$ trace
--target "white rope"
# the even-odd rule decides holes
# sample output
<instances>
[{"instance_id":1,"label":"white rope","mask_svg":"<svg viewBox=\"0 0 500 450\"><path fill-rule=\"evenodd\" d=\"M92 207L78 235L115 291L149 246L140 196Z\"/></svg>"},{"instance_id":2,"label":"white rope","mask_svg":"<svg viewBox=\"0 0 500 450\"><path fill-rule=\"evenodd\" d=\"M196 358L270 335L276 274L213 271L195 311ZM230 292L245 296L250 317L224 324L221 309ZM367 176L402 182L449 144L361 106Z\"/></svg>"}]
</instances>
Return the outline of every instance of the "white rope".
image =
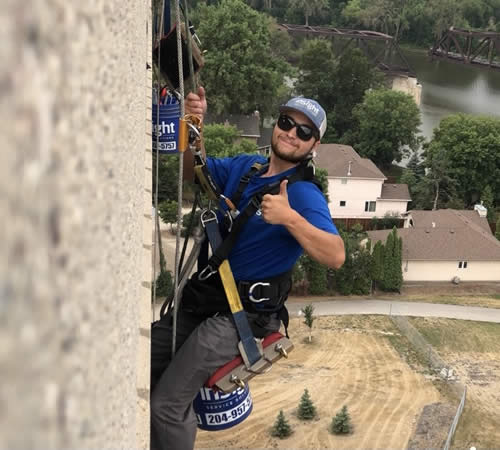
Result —
<instances>
[{"instance_id":1,"label":"white rope","mask_svg":"<svg viewBox=\"0 0 500 450\"><path fill-rule=\"evenodd\" d=\"M179 282L179 253L182 222L183 176L183 154L179 153L179 158L178 199L177 222L174 278L174 300L172 348L172 359L175 354L176 348L176 339L178 304L179 293L180 289ZM175 4L176 30L178 61L179 85L181 109L181 117L185 116L184 93L184 76L182 56L182 47L181 24L179 0L172 0Z\"/></svg>"},{"instance_id":2,"label":"white rope","mask_svg":"<svg viewBox=\"0 0 500 450\"><path fill-rule=\"evenodd\" d=\"M159 132L158 134L160 115L160 91L161 87L160 80L160 71L158 70L156 81L157 90L156 95L156 168L155 172L156 174L154 200L154 234L153 257L153 291L152 314L152 320L155 321L156 297L157 286L156 265L156 257L157 251L161 253L159 235L160 231L158 225L157 214L158 216L158 197L159 175ZM160 25L158 32L157 42L158 56L158 67L161 67L161 39L164 21L164 10L165 0L162 0L161 8Z\"/></svg>"}]
</instances>

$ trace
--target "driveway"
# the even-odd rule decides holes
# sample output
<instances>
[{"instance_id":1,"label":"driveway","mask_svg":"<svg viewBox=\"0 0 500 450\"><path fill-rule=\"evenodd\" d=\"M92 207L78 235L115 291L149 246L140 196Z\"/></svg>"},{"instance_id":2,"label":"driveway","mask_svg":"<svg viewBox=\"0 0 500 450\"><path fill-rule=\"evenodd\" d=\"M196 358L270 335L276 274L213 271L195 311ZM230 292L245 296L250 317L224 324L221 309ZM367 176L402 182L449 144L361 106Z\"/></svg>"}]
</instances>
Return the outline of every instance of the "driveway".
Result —
<instances>
[{"instance_id":1,"label":"driveway","mask_svg":"<svg viewBox=\"0 0 500 450\"><path fill-rule=\"evenodd\" d=\"M374 300L344 301L341 300L337 301L331 301L311 302L314 306L314 315L320 316L337 315L372 315L376 314L385 315L412 316L417 317L435 317L488 322L500 323L500 309L465 306L398 301ZM287 308L291 316L298 316L302 308L310 302L295 301L287 302Z\"/></svg>"}]
</instances>

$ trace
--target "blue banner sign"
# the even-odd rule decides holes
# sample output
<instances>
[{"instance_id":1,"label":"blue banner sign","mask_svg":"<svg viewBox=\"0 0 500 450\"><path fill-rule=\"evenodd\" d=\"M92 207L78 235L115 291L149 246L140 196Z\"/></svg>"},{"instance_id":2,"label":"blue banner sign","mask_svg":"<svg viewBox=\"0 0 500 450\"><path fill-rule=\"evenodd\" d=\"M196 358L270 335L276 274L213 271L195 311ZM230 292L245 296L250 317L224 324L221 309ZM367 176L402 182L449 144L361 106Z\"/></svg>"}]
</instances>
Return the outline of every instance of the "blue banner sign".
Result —
<instances>
[{"instance_id":1,"label":"blue banner sign","mask_svg":"<svg viewBox=\"0 0 500 450\"><path fill-rule=\"evenodd\" d=\"M152 140L153 149L155 152L158 146L159 153L164 154L178 153L178 145L180 109L180 104L162 104L158 105L153 103L152 108L152 123L153 127ZM159 121L157 117L158 109L159 111Z\"/></svg>"}]
</instances>

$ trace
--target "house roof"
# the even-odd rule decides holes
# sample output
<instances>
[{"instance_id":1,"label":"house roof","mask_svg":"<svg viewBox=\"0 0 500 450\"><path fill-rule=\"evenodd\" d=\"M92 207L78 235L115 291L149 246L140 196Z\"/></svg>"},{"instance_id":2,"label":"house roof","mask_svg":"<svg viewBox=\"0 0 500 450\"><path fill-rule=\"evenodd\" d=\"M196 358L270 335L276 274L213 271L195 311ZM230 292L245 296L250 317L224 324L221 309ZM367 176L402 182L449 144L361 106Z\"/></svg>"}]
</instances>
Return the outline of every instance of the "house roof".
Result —
<instances>
[{"instance_id":1,"label":"house roof","mask_svg":"<svg viewBox=\"0 0 500 450\"><path fill-rule=\"evenodd\" d=\"M248 115L231 114L222 116L218 116L207 114L205 117L205 124L227 124L235 126L240 132L242 137L247 137L258 138L260 135L260 119L258 114Z\"/></svg>"},{"instance_id":2,"label":"house roof","mask_svg":"<svg viewBox=\"0 0 500 450\"><path fill-rule=\"evenodd\" d=\"M490 234L492 233L487 220L485 217L480 217L477 211L471 210L442 209L442 210L427 211L421 210L412 210L406 213L412 217L413 227L432 227L434 222L436 227L456 227L460 224L461 226L471 223L481 227Z\"/></svg>"},{"instance_id":3,"label":"house roof","mask_svg":"<svg viewBox=\"0 0 500 450\"><path fill-rule=\"evenodd\" d=\"M394 200L411 201L411 199L407 184L394 184L384 183L382 186L382 190L380 200Z\"/></svg>"},{"instance_id":4,"label":"house roof","mask_svg":"<svg viewBox=\"0 0 500 450\"><path fill-rule=\"evenodd\" d=\"M451 210L441 210L441 214L425 214L434 213L438 211L411 211L412 218L419 215L421 220L417 219L415 227L409 228L397 229L397 234L403 239L403 259L412 260L419 260L440 261L451 260L500 261L500 243L492 234L489 228L485 229L474 220L470 219L472 216L461 211ZM373 243L379 240L385 243L390 230L368 231L369 236ZM432 218L445 217L442 221L434 220L435 227L432 226ZM474 213L479 217L476 211L470 211L466 213Z\"/></svg>"},{"instance_id":5,"label":"house roof","mask_svg":"<svg viewBox=\"0 0 500 450\"><path fill-rule=\"evenodd\" d=\"M340 178L353 177L351 178L387 179L384 175L369 158L361 158L354 149L350 146L338 144L320 144L315 160L317 166L327 170L330 177ZM350 175L348 175L349 170L350 165Z\"/></svg>"}]
</instances>

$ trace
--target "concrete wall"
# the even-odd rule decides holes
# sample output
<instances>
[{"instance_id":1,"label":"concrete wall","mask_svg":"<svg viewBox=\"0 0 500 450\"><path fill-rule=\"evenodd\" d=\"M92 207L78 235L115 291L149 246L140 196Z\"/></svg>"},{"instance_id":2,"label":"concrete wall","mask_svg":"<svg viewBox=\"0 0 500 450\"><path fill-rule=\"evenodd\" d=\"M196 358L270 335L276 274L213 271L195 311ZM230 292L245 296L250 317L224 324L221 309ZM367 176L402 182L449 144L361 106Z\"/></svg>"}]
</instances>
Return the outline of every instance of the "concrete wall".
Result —
<instances>
[{"instance_id":1,"label":"concrete wall","mask_svg":"<svg viewBox=\"0 0 500 450\"><path fill-rule=\"evenodd\" d=\"M404 281L451 281L455 276L459 277L461 281L500 281L500 261L490 261L486 262L476 261L467 261L467 268L459 268L459 261L409 261L403 260L402 264Z\"/></svg>"},{"instance_id":2,"label":"concrete wall","mask_svg":"<svg viewBox=\"0 0 500 450\"><path fill-rule=\"evenodd\" d=\"M0 155L0 210L1 214L0 289L0 449L117 449L146 448L148 444L149 348L151 257L151 198L150 109L151 75L146 66L150 51L150 0L127 1L107 0L72 2L61 0L3 0L0 6L0 133L2 144Z\"/></svg>"},{"instance_id":3,"label":"concrete wall","mask_svg":"<svg viewBox=\"0 0 500 450\"><path fill-rule=\"evenodd\" d=\"M419 107L421 103L421 99L422 85L418 83L418 81L416 78L404 76L397 76L393 78L392 89L393 90L404 92L412 96Z\"/></svg>"}]
</instances>

